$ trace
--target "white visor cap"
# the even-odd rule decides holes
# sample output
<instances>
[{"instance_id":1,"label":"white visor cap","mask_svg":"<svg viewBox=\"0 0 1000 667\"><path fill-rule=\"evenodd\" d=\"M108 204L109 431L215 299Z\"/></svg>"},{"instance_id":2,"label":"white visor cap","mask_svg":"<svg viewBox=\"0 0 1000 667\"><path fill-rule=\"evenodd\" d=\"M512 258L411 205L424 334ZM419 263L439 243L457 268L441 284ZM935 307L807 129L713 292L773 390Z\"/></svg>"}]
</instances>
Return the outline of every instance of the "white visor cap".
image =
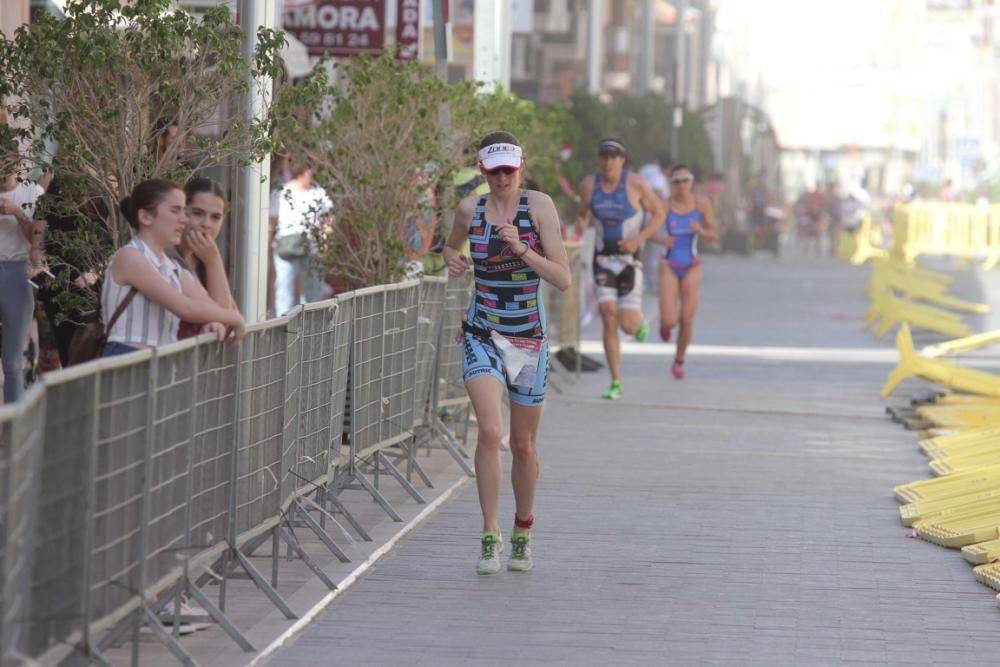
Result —
<instances>
[{"instance_id":1,"label":"white visor cap","mask_svg":"<svg viewBox=\"0 0 1000 667\"><path fill-rule=\"evenodd\" d=\"M506 166L516 168L520 168L522 163L522 149L518 146L507 143L499 143L485 147L479 151L480 165L487 171L491 171L499 167Z\"/></svg>"}]
</instances>

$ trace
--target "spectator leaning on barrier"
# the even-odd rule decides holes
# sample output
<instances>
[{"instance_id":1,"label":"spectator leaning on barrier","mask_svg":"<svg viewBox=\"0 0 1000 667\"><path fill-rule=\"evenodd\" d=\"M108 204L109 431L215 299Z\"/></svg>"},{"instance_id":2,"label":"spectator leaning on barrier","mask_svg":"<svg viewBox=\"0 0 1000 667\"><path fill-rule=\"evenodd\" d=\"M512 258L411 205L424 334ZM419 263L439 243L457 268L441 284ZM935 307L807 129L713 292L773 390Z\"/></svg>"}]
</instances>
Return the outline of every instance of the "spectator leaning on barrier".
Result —
<instances>
[{"instance_id":1,"label":"spectator leaning on barrier","mask_svg":"<svg viewBox=\"0 0 1000 667\"><path fill-rule=\"evenodd\" d=\"M0 321L3 339L2 347L3 393L5 403L15 402L20 396L23 388L23 352L34 309L32 289L29 280L29 264L33 262L34 250L41 246L36 243L36 226L33 221L34 206L44 190L38 184L19 182L18 175L19 164L15 159L0 165ZM16 153L15 147L11 145L9 154Z\"/></svg>"},{"instance_id":2,"label":"spectator leaning on barrier","mask_svg":"<svg viewBox=\"0 0 1000 667\"><path fill-rule=\"evenodd\" d=\"M333 205L325 190L314 182L315 170L313 166L301 162L293 166L290 179L277 198L276 223L274 246L275 284L275 311L278 316L284 316L298 304L314 302L323 298L323 284L322 273L316 265L316 246L310 236L329 215ZM301 296L296 287L301 280Z\"/></svg>"},{"instance_id":3,"label":"spectator leaning on barrier","mask_svg":"<svg viewBox=\"0 0 1000 667\"><path fill-rule=\"evenodd\" d=\"M135 232L133 239L114 254L106 272L102 293L102 310L108 337L102 356L112 356L176 341L180 320L204 324L217 322L228 328L225 333L234 340L241 338L245 331L245 324L238 311L218 305L192 275L166 254L167 250L179 244L188 225L185 193L177 184L160 179L151 179L141 183L120 204L121 211Z\"/></svg>"},{"instance_id":4,"label":"spectator leaning on barrier","mask_svg":"<svg viewBox=\"0 0 1000 667\"><path fill-rule=\"evenodd\" d=\"M185 186L186 212L189 223L179 246L170 253L206 290L214 302L222 308L238 309L231 292L223 261L216 242L224 221L226 202L225 192L217 182L207 178L193 178ZM181 321L177 338L184 339L208 331L213 331L220 335L225 332L217 322L207 325Z\"/></svg>"}]
</instances>

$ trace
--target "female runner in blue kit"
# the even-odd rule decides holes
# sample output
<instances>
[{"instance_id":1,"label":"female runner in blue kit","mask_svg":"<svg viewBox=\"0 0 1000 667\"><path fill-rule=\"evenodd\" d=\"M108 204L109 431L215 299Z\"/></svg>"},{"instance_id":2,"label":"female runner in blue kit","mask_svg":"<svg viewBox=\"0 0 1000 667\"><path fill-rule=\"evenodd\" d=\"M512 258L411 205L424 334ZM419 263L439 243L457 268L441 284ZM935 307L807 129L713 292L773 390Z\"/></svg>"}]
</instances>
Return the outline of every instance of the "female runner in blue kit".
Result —
<instances>
[{"instance_id":1,"label":"female runner in blue kit","mask_svg":"<svg viewBox=\"0 0 1000 667\"><path fill-rule=\"evenodd\" d=\"M671 370L674 377L679 380L685 378L684 363L687 349L692 337L693 321L697 309L701 284L701 263L698 254L698 239L713 241L718 238L714 212L708 199L694 193L694 178L690 169L683 165L675 165L670 172L670 197L666 225L669 235L668 248L659 272L659 288L661 331L661 339L670 341L673 327L680 322L675 357Z\"/></svg>"},{"instance_id":2,"label":"female runner in blue kit","mask_svg":"<svg viewBox=\"0 0 1000 667\"><path fill-rule=\"evenodd\" d=\"M547 365L544 309L539 288L543 279L564 292L570 284L571 277L557 212L549 195L521 188L524 164L520 142L510 133L497 131L486 136L479 145L479 166L491 189L487 195L466 198L459 205L443 254L451 277L457 277L470 268L462 250L469 241L476 285L462 330L464 380L479 426L474 466L484 524L477 573L487 575L498 572L503 544L497 516L503 472L500 454L503 391L508 393L510 404L511 475L516 507L509 570L527 571L533 568L529 543L534 518L532 513L539 469L536 440L544 399Z\"/></svg>"}]
</instances>

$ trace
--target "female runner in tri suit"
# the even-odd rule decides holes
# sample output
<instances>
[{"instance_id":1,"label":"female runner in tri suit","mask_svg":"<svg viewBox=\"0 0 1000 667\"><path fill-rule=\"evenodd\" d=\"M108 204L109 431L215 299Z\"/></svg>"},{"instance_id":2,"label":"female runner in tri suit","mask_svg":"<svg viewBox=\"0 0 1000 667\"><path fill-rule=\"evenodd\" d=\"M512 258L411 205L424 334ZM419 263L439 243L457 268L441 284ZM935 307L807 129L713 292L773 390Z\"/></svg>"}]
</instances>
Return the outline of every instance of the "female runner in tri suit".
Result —
<instances>
[{"instance_id":1,"label":"female runner in tri suit","mask_svg":"<svg viewBox=\"0 0 1000 667\"><path fill-rule=\"evenodd\" d=\"M713 241L718 238L714 212L708 199L694 193L694 178L690 169L683 165L675 165L670 172L671 193L666 221L667 230L670 236L667 251L659 272L659 287L661 334L663 340L670 341L672 328L678 323L678 314L680 325L672 374L678 380L685 377L684 364L687 348L691 340L693 321L697 309L701 282L700 259L698 255L698 239Z\"/></svg>"},{"instance_id":2,"label":"female runner in tri suit","mask_svg":"<svg viewBox=\"0 0 1000 667\"><path fill-rule=\"evenodd\" d=\"M510 403L510 446L513 458L511 475L516 507L509 570L526 571L532 567L529 543L533 521L533 507L539 468L536 441L544 397L547 367L546 324L540 289L542 279L563 291L570 285L571 276L556 208L548 194L520 189L524 162L519 141L509 132L492 132L479 143L479 166L490 187L490 193L461 201L443 254L451 277L457 277L470 268L462 250L469 241L475 280L474 291L462 332L464 378L479 427L474 466L484 524L477 573L487 575L499 572L502 541L497 515L503 473L500 455L502 394L507 391ZM524 360L524 348L535 354L518 372Z\"/></svg>"}]
</instances>

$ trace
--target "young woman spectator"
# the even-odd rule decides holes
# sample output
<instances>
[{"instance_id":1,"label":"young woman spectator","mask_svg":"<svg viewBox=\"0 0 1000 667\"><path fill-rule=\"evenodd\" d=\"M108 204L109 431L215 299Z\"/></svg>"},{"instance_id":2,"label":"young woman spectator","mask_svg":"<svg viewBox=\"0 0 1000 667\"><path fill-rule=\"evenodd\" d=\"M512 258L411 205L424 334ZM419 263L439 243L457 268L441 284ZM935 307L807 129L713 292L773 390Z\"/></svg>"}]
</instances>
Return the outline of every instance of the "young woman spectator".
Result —
<instances>
[{"instance_id":1,"label":"young woman spectator","mask_svg":"<svg viewBox=\"0 0 1000 667\"><path fill-rule=\"evenodd\" d=\"M223 261L216 243L225 218L226 196L221 186L211 179L198 177L191 180L185 185L186 209L189 225L173 256L194 276L218 305L225 308L238 309L232 296ZM182 321L178 333L178 339L184 339L209 330L217 330L214 326Z\"/></svg>"},{"instance_id":2,"label":"young woman spectator","mask_svg":"<svg viewBox=\"0 0 1000 667\"><path fill-rule=\"evenodd\" d=\"M174 183L159 179L152 179L140 183L120 204L120 209L135 233L133 239L114 254L106 272L102 293L102 312L109 336L102 356L112 356L176 341L180 320L203 324L217 322L227 327L227 336L238 340L245 332L245 324L238 311L218 305L188 270L182 269L177 261L168 256L166 251L180 243L189 223L186 211L186 197L184 191ZM117 320L113 316L124 303L124 308Z\"/></svg>"}]
</instances>

